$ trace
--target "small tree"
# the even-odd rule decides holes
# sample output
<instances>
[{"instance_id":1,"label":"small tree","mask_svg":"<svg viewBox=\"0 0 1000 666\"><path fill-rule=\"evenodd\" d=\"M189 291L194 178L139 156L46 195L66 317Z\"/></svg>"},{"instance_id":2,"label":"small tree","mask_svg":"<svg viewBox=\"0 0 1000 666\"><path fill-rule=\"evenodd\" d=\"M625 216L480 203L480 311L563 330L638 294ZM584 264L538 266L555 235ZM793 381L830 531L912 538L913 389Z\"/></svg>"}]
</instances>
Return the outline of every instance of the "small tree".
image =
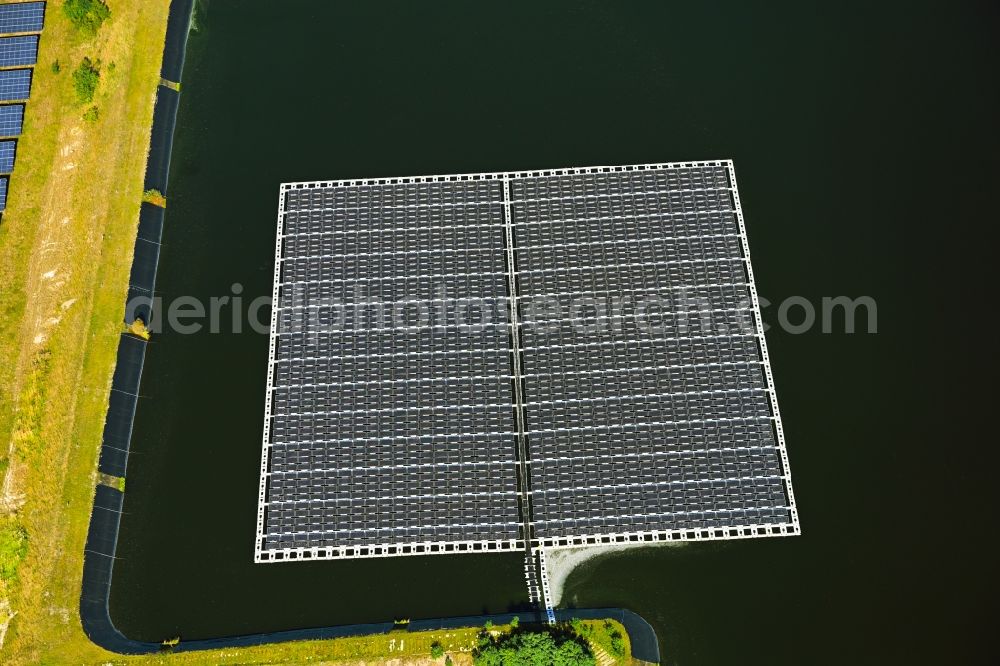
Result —
<instances>
[{"instance_id":1,"label":"small tree","mask_svg":"<svg viewBox=\"0 0 1000 666\"><path fill-rule=\"evenodd\" d=\"M95 35L105 20L109 18L111 13L110 8L101 0L65 0L63 7L64 13L73 25L83 33L89 36Z\"/></svg>"},{"instance_id":2,"label":"small tree","mask_svg":"<svg viewBox=\"0 0 1000 666\"><path fill-rule=\"evenodd\" d=\"M445 660L445 666L453 666L453 662L450 656L451 655L446 655Z\"/></svg>"},{"instance_id":3,"label":"small tree","mask_svg":"<svg viewBox=\"0 0 1000 666\"><path fill-rule=\"evenodd\" d=\"M90 58L85 57L77 68L73 73L74 90L79 104L86 104L93 101L100 78L100 61L91 61Z\"/></svg>"},{"instance_id":4,"label":"small tree","mask_svg":"<svg viewBox=\"0 0 1000 666\"><path fill-rule=\"evenodd\" d=\"M437 659L441 658L444 654L444 649L442 645L438 641L434 641L431 645L431 651L430 653L432 658Z\"/></svg>"},{"instance_id":5,"label":"small tree","mask_svg":"<svg viewBox=\"0 0 1000 666\"><path fill-rule=\"evenodd\" d=\"M518 616L514 616L511 621L510 625L512 629L517 629L519 625L519 618Z\"/></svg>"},{"instance_id":6,"label":"small tree","mask_svg":"<svg viewBox=\"0 0 1000 666\"><path fill-rule=\"evenodd\" d=\"M475 666L505 666L509 664L540 664L556 666L596 666L596 662L589 648L581 639L570 637L548 628L537 631L526 631L506 634L494 642L478 647L473 653Z\"/></svg>"}]
</instances>

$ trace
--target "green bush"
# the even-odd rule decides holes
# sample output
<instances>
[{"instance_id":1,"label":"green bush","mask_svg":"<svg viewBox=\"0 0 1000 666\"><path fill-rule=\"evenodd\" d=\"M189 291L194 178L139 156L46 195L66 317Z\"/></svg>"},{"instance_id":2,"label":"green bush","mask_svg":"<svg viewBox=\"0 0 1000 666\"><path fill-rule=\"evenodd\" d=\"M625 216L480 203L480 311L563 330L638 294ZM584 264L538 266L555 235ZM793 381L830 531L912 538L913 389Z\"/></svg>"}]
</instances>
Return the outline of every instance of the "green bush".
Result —
<instances>
[{"instance_id":1,"label":"green bush","mask_svg":"<svg viewBox=\"0 0 1000 666\"><path fill-rule=\"evenodd\" d=\"M474 663L478 666L505 666L511 664L543 664L555 666L595 666L596 662L588 647L580 641L563 635L558 636L544 630L537 632L522 632L507 634L478 648L474 654Z\"/></svg>"},{"instance_id":2,"label":"green bush","mask_svg":"<svg viewBox=\"0 0 1000 666\"><path fill-rule=\"evenodd\" d=\"M615 656L622 657L625 655L625 642L621 633L617 630L614 630L609 634L610 638L610 643L612 651Z\"/></svg>"},{"instance_id":3,"label":"green bush","mask_svg":"<svg viewBox=\"0 0 1000 666\"><path fill-rule=\"evenodd\" d=\"M23 527L10 520L0 525L0 580L9 581L15 579L18 567L27 553L28 541L27 533Z\"/></svg>"},{"instance_id":4,"label":"green bush","mask_svg":"<svg viewBox=\"0 0 1000 666\"><path fill-rule=\"evenodd\" d=\"M83 104L89 103L93 101L100 78L100 61L92 61L86 56L73 74L74 88L78 103Z\"/></svg>"},{"instance_id":5,"label":"green bush","mask_svg":"<svg viewBox=\"0 0 1000 666\"><path fill-rule=\"evenodd\" d=\"M438 642L436 641L431 644L431 650L430 654L433 659L438 659L444 656L444 647Z\"/></svg>"},{"instance_id":6,"label":"green bush","mask_svg":"<svg viewBox=\"0 0 1000 666\"><path fill-rule=\"evenodd\" d=\"M111 13L109 7L101 0L65 0L63 7L64 13L75 27L82 32L91 36L97 33L103 22L109 18Z\"/></svg>"},{"instance_id":7,"label":"green bush","mask_svg":"<svg viewBox=\"0 0 1000 666\"><path fill-rule=\"evenodd\" d=\"M51 67L51 71L56 74L58 74L61 70L61 66L58 59L52 63Z\"/></svg>"},{"instance_id":8,"label":"green bush","mask_svg":"<svg viewBox=\"0 0 1000 666\"><path fill-rule=\"evenodd\" d=\"M88 122L96 122L99 117L99 110L97 106L92 106L83 113L83 119Z\"/></svg>"},{"instance_id":9,"label":"green bush","mask_svg":"<svg viewBox=\"0 0 1000 666\"><path fill-rule=\"evenodd\" d=\"M582 620L578 618L571 618L571 626L576 634L584 638L588 638L592 637L593 631L593 627L587 624Z\"/></svg>"}]
</instances>

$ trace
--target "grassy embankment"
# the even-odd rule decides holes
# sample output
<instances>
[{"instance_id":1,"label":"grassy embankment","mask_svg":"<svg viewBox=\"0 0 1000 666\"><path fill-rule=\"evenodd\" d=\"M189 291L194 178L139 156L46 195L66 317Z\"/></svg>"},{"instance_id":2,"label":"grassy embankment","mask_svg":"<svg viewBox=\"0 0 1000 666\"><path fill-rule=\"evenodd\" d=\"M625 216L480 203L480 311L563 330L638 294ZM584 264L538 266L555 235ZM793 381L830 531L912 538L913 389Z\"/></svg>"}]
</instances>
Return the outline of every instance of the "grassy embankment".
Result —
<instances>
[{"instance_id":1,"label":"grassy embankment","mask_svg":"<svg viewBox=\"0 0 1000 666\"><path fill-rule=\"evenodd\" d=\"M573 627L575 632L586 640L597 657L599 664L628 664L632 662L631 655L631 646L628 634L619 622L612 620L573 620Z\"/></svg>"},{"instance_id":2,"label":"grassy embankment","mask_svg":"<svg viewBox=\"0 0 1000 666\"><path fill-rule=\"evenodd\" d=\"M45 25L6 211L0 224L0 436L0 468L4 477L0 545L4 576L0 586L0 623L10 619L0 659L3 663L76 662L104 659L106 655L88 643L79 626L78 609L83 549L96 477L96 464L134 242L168 4L167 0L110 0L111 16L96 33L78 30L65 17L61 0L48 2ZM80 99L80 92L93 84L93 100ZM87 58L99 72L96 77L82 65Z\"/></svg>"},{"instance_id":3,"label":"grassy embankment","mask_svg":"<svg viewBox=\"0 0 1000 666\"><path fill-rule=\"evenodd\" d=\"M3 481L0 503L0 633L4 632L0 661L5 664L112 663L300 663L318 660L383 662L388 659L429 660L432 643L439 642L454 655L455 663L470 663L468 652L475 643L478 629L384 635L196 653L127 658L111 654L91 644L81 631L78 610L84 544L97 474L96 465L121 322L137 222L167 14L169 0L107 0L112 16L92 35L74 28L63 14L61 0L51 0L9 197L0 228L0 470ZM95 98L86 102L79 99L76 73L86 57L100 64Z\"/></svg>"}]
</instances>

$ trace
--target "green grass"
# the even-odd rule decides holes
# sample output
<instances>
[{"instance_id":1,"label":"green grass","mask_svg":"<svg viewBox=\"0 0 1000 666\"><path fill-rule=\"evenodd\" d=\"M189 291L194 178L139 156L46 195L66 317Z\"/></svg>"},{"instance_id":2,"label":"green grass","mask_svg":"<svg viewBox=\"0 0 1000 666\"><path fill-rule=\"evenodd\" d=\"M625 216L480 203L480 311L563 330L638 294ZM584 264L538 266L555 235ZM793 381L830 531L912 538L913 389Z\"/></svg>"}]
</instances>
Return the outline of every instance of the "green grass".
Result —
<instances>
[{"instance_id":1,"label":"green grass","mask_svg":"<svg viewBox=\"0 0 1000 666\"><path fill-rule=\"evenodd\" d=\"M62 76L56 67L36 67L10 191L0 233L0 356L0 464L4 492L0 512L4 574L0 587L0 626L12 615L0 653L2 664L101 663L115 658L89 642L80 629L78 613L84 546L96 481L96 463L124 306L168 8L168 0L115 0L115 13L96 34L87 36L50 2L38 62L89 63L76 78ZM103 111L93 123L82 120L76 82L89 89ZM114 77L98 86L91 84L97 59L118 63Z\"/></svg>"},{"instance_id":2,"label":"green grass","mask_svg":"<svg viewBox=\"0 0 1000 666\"><path fill-rule=\"evenodd\" d=\"M628 664L631 660L631 647L629 637L623 626L618 621L610 620L573 620L572 625L575 632L593 646L600 648L620 664Z\"/></svg>"},{"instance_id":3,"label":"green grass","mask_svg":"<svg viewBox=\"0 0 1000 666\"><path fill-rule=\"evenodd\" d=\"M0 522L0 580L10 584L16 580L18 567L27 553L28 543L27 531L8 516Z\"/></svg>"}]
</instances>

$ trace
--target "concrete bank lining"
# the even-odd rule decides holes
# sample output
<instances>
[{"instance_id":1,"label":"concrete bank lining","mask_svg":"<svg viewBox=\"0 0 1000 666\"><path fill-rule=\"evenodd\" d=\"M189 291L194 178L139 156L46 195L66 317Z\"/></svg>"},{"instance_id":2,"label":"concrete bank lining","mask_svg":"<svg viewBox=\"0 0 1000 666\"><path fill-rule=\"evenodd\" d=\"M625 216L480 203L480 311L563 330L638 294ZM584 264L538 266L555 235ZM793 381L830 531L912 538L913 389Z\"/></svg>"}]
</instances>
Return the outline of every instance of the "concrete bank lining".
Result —
<instances>
[{"instance_id":1,"label":"concrete bank lining","mask_svg":"<svg viewBox=\"0 0 1000 666\"><path fill-rule=\"evenodd\" d=\"M131 641L115 628L110 618L109 603L112 576L124 493L104 485L97 485L84 555L80 611L82 627L87 636L97 645L118 653L146 653L160 650L160 645ZM120 338L98 466L99 472L125 478L135 412L137 408L146 341L123 333ZM142 203L125 310L125 324L137 317L150 324L152 298L154 293L164 215L163 209L147 203ZM146 189L156 189L165 195L179 98L177 91L162 85L157 88L149 154L144 182ZM179 84L194 0L173 0L170 7L162 73L164 77Z\"/></svg>"}]
</instances>

